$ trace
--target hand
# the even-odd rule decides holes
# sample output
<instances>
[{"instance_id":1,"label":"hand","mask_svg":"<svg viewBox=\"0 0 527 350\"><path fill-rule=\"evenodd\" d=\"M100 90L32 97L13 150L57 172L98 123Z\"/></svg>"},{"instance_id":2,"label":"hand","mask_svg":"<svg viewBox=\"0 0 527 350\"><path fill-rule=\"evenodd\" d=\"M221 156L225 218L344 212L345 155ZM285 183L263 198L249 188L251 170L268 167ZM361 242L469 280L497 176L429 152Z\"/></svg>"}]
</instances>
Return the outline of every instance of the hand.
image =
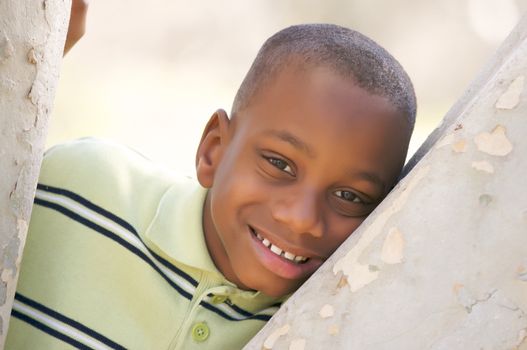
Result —
<instances>
[{"instance_id":1,"label":"hand","mask_svg":"<svg viewBox=\"0 0 527 350\"><path fill-rule=\"evenodd\" d=\"M86 16L88 8L88 0L72 0L72 5L68 31L65 44L64 51L64 55L75 45L80 38L84 35L86 26Z\"/></svg>"}]
</instances>

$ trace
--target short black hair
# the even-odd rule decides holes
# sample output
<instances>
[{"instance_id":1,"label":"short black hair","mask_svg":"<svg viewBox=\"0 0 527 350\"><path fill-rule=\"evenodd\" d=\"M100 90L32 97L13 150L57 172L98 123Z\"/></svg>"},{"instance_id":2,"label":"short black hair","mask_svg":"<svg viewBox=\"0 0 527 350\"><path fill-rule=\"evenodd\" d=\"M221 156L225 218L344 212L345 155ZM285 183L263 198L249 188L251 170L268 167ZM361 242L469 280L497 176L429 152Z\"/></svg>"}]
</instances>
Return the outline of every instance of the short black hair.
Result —
<instances>
[{"instance_id":1,"label":"short black hair","mask_svg":"<svg viewBox=\"0 0 527 350\"><path fill-rule=\"evenodd\" d=\"M399 112L406 116L412 131L415 123L416 107L416 99L414 89L409 77L397 60L377 43L358 32L341 26L330 24L303 24L288 27L271 36L262 46L243 81L236 95L232 109L232 115L246 107L259 90L287 65L293 63L299 64L308 68L320 66L327 67L351 80L360 87L373 94L387 98Z\"/></svg>"}]
</instances>

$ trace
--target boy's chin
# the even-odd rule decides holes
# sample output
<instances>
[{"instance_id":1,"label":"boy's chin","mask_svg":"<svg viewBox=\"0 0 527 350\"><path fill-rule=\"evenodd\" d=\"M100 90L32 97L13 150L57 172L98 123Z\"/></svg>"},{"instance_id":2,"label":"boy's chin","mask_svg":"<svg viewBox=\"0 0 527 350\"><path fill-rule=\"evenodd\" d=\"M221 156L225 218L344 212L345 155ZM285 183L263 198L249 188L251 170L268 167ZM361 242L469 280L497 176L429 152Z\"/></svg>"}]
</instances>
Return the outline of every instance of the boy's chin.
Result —
<instances>
[{"instance_id":1,"label":"boy's chin","mask_svg":"<svg viewBox=\"0 0 527 350\"><path fill-rule=\"evenodd\" d=\"M261 291L261 293L273 298L282 298L288 296L292 294L296 291L297 288L293 288L295 289L292 289L287 292L283 291L275 292L271 291L267 292L265 291Z\"/></svg>"},{"instance_id":2,"label":"boy's chin","mask_svg":"<svg viewBox=\"0 0 527 350\"><path fill-rule=\"evenodd\" d=\"M284 297L290 295L294 292L301 286L303 282L295 281L297 282L291 281L285 284L274 283L274 285L269 285L272 284L261 286L263 285L255 285L254 288L248 288L251 290L256 291L256 290L270 297L277 298Z\"/></svg>"}]
</instances>

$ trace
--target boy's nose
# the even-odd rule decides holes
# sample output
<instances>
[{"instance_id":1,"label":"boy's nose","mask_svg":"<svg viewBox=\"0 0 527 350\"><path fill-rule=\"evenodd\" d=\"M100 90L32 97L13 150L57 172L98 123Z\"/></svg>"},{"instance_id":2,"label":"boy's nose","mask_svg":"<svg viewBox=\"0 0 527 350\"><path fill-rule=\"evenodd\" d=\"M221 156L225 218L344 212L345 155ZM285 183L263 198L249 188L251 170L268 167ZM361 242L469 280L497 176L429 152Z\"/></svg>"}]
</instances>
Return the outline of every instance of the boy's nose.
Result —
<instances>
[{"instance_id":1,"label":"boy's nose","mask_svg":"<svg viewBox=\"0 0 527 350\"><path fill-rule=\"evenodd\" d=\"M281 198L275 201L271 209L273 218L277 221L287 226L293 232L299 234L309 234L320 239L324 233L324 222L323 222L319 196L315 191L303 191L303 193L284 193Z\"/></svg>"}]
</instances>

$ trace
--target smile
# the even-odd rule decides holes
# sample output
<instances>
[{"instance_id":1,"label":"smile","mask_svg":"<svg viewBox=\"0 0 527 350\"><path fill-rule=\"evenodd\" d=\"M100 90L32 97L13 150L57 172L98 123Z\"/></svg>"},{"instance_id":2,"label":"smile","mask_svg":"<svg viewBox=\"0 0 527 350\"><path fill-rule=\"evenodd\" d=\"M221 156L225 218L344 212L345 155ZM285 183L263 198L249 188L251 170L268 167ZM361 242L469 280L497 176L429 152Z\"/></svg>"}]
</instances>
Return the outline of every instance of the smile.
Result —
<instances>
[{"instance_id":1,"label":"smile","mask_svg":"<svg viewBox=\"0 0 527 350\"><path fill-rule=\"evenodd\" d=\"M252 233L260 242L272 252L277 255L297 264L301 264L307 262L309 258L291 253L286 251L279 247L273 244L267 239L263 237L258 233L251 227L250 229Z\"/></svg>"}]
</instances>

